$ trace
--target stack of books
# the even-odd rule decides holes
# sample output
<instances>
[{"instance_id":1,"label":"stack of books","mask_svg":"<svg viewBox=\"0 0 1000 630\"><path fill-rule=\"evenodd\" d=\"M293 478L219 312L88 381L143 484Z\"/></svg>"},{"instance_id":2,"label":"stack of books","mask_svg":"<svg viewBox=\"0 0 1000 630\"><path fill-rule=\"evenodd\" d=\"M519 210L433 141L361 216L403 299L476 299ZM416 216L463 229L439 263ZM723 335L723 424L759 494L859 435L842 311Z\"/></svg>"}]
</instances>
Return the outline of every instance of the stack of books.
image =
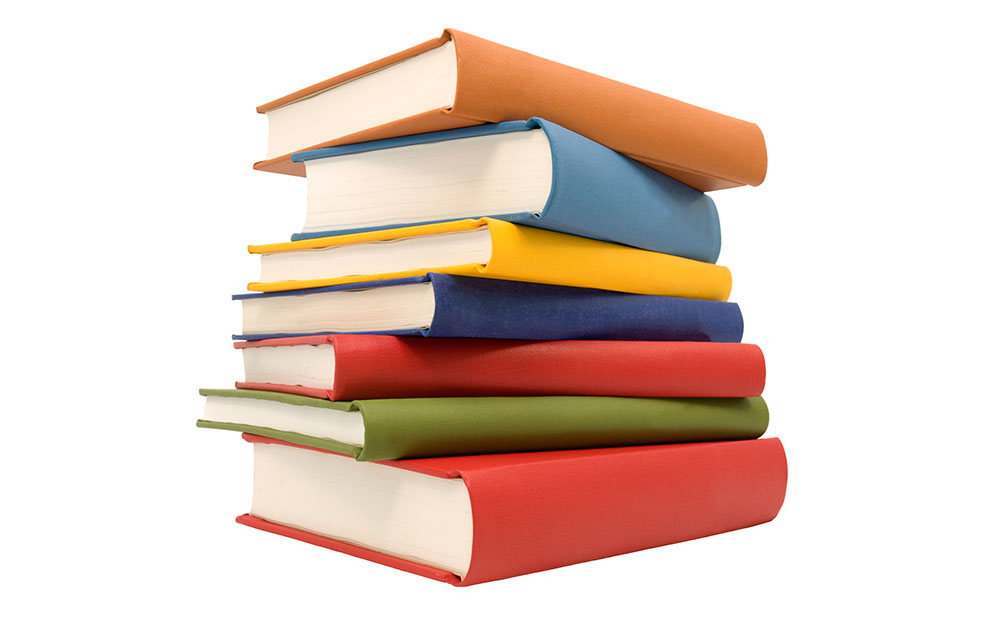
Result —
<instances>
[{"instance_id":1,"label":"stack of books","mask_svg":"<svg viewBox=\"0 0 1000 630\"><path fill-rule=\"evenodd\" d=\"M244 377L232 390L201 390L207 401L199 426L240 431L254 447L253 506L237 522L457 585L490 581L752 526L775 518L784 499L787 463L778 439L759 439L768 425L762 352L742 342L743 314L729 299L731 273L717 264L721 240L717 208L704 191L762 182L767 165L763 137L756 126L448 29L441 37L259 107L269 118L269 154L255 169L306 176L308 194L306 225L288 242L249 248L261 258L261 278L235 299L242 305Z\"/></svg>"}]
</instances>

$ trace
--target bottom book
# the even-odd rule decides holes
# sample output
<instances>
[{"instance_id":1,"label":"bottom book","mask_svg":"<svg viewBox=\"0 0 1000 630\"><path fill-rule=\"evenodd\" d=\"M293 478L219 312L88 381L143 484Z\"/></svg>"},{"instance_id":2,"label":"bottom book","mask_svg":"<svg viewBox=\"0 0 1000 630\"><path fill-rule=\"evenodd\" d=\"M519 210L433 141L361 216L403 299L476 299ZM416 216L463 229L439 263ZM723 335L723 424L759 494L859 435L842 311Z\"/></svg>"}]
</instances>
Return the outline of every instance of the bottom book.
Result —
<instances>
[{"instance_id":1,"label":"bottom book","mask_svg":"<svg viewBox=\"0 0 1000 630\"><path fill-rule=\"evenodd\" d=\"M497 580L753 526L774 519L783 504L787 475L785 453L778 439L464 456L360 463L347 456L244 433L244 439L254 444L254 490L252 511L237 518L240 523L458 586Z\"/></svg>"}]
</instances>

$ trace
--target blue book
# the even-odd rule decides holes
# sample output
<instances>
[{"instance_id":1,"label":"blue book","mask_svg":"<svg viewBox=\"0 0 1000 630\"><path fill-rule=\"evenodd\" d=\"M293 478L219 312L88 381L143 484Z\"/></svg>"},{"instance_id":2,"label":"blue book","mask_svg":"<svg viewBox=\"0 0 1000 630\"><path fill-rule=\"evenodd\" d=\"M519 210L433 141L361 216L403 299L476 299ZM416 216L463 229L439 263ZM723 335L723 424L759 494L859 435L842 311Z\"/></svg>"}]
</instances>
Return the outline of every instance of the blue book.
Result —
<instances>
[{"instance_id":1,"label":"blue book","mask_svg":"<svg viewBox=\"0 0 1000 630\"><path fill-rule=\"evenodd\" d=\"M741 342L744 322L737 303L614 292L610 291L429 273L424 276L287 291L233 295L243 306L243 333L232 338L246 340L319 334L348 333L412 336L550 340L580 339Z\"/></svg>"},{"instance_id":2,"label":"blue book","mask_svg":"<svg viewBox=\"0 0 1000 630\"><path fill-rule=\"evenodd\" d=\"M461 219L488 217L713 263L718 259L721 243L719 216L714 202L707 195L606 147L546 120L535 118L525 121L504 122L295 153L291 160L305 163L308 189L307 218L303 231L291 237L295 240Z\"/></svg>"}]
</instances>

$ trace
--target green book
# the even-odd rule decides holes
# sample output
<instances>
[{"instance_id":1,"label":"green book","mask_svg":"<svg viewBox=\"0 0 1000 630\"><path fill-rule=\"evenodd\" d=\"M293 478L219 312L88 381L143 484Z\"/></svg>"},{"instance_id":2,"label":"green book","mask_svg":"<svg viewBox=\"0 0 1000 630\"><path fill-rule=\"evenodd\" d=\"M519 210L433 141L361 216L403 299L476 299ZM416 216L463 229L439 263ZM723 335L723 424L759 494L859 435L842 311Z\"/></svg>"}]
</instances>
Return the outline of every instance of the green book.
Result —
<instances>
[{"instance_id":1,"label":"green book","mask_svg":"<svg viewBox=\"0 0 1000 630\"><path fill-rule=\"evenodd\" d=\"M337 402L292 394L242 389L202 389L207 404L197 426L243 432L350 455L361 461L370 461L472 454L571 449L670 443L754 439L765 433L769 412L762 398L654 398L563 396L380 399Z\"/></svg>"}]
</instances>

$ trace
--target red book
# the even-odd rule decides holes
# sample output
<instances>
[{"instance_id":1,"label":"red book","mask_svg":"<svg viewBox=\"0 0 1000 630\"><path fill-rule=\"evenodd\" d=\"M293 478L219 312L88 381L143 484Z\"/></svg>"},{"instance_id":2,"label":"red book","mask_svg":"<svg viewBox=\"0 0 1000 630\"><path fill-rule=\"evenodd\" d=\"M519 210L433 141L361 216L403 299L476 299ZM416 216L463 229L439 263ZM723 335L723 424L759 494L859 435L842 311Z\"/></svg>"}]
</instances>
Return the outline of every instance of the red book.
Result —
<instances>
[{"instance_id":1,"label":"red book","mask_svg":"<svg viewBox=\"0 0 1000 630\"><path fill-rule=\"evenodd\" d=\"M784 501L787 473L784 451L779 439L502 454L359 463L342 455L245 434L243 439L255 444L254 508L237 522L458 586L496 580L730 531L771 521ZM436 485L425 501L418 487Z\"/></svg>"},{"instance_id":2,"label":"red book","mask_svg":"<svg viewBox=\"0 0 1000 630\"><path fill-rule=\"evenodd\" d=\"M532 341L484 339L403 337L372 335L322 335L235 343L235 347L243 350L247 381L236 383L237 388L268 390L339 400L426 397L569 395L648 397L759 397L765 383L765 361L757 345L734 343L588 340Z\"/></svg>"}]
</instances>

